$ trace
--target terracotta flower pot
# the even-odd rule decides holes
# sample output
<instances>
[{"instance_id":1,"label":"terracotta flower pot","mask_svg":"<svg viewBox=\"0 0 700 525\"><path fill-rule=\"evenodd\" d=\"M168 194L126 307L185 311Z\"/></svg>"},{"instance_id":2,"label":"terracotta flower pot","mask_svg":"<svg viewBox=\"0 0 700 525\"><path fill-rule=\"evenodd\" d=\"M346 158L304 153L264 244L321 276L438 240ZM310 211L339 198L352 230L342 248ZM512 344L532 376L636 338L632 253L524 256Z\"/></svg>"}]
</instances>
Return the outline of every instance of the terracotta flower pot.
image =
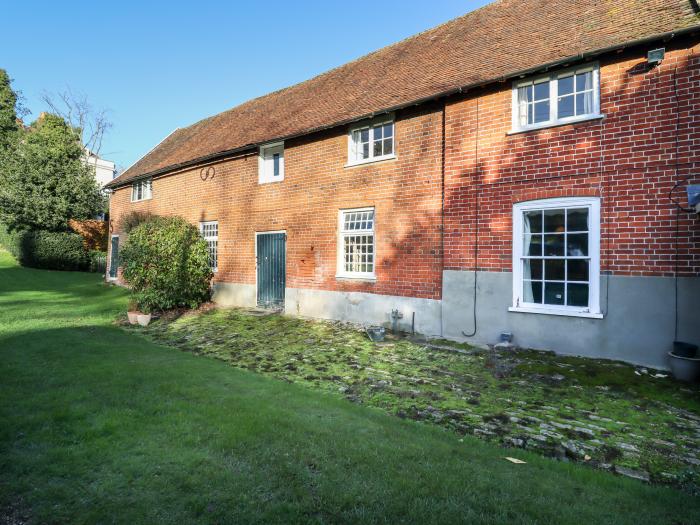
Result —
<instances>
[{"instance_id":1,"label":"terracotta flower pot","mask_svg":"<svg viewBox=\"0 0 700 525\"><path fill-rule=\"evenodd\" d=\"M151 314L147 314L139 313L137 317L137 320L138 324L145 327L146 326L150 323L152 316Z\"/></svg>"},{"instance_id":2,"label":"terracotta flower pot","mask_svg":"<svg viewBox=\"0 0 700 525\"><path fill-rule=\"evenodd\" d=\"M137 319L140 314L140 312L136 311L128 311L127 313L129 324L134 325L138 323Z\"/></svg>"}]
</instances>

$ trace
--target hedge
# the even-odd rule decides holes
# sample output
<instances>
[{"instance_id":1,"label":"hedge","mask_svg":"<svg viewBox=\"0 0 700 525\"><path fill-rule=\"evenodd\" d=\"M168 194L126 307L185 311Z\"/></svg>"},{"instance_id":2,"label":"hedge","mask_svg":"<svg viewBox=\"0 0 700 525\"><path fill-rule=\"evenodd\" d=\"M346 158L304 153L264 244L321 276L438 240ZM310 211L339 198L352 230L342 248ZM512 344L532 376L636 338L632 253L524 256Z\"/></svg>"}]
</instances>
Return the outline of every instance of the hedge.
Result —
<instances>
[{"instance_id":1,"label":"hedge","mask_svg":"<svg viewBox=\"0 0 700 525\"><path fill-rule=\"evenodd\" d=\"M37 231L8 232L4 226L0 226L0 243L24 266L47 269L85 271L89 266L89 257L84 247L82 237L76 233Z\"/></svg>"}]
</instances>

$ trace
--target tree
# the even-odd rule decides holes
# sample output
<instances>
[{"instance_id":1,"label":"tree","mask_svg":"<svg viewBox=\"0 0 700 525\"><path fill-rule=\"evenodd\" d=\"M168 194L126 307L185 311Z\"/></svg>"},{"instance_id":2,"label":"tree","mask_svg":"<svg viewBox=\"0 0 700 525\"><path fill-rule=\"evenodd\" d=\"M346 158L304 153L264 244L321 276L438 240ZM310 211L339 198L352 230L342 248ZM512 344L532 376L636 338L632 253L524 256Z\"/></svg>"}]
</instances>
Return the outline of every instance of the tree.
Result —
<instances>
[{"instance_id":1,"label":"tree","mask_svg":"<svg viewBox=\"0 0 700 525\"><path fill-rule=\"evenodd\" d=\"M11 230L38 230L65 231L69 219L91 219L104 208L104 199L92 170L83 160L83 147L75 131L61 117L50 114L43 114L13 147L4 153L0 151L0 220Z\"/></svg>"},{"instance_id":2,"label":"tree","mask_svg":"<svg viewBox=\"0 0 700 525\"><path fill-rule=\"evenodd\" d=\"M11 86L12 81L7 73L4 69L0 69L0 150L7 150L17 137L20 127L18 124L18 115L23 117L26 111L21 104L21 95L13 90Z\"/></svg>"},{"instance_id":3,"label":"tree","mask_svg":"<svg viewBox=\"0 0 700 525\"><path fill-rule=\"evenodd\" d=\"M102 143L105 133L113 126L107 117L106 109L95 110L84 94L75 94L72 90L68 89L55 95L44 92L41 97L43 102L46 103L52 113L61 117L79 134L80 140L87 149L96 154L100 154Z\"/></svg>"}]
</instances>

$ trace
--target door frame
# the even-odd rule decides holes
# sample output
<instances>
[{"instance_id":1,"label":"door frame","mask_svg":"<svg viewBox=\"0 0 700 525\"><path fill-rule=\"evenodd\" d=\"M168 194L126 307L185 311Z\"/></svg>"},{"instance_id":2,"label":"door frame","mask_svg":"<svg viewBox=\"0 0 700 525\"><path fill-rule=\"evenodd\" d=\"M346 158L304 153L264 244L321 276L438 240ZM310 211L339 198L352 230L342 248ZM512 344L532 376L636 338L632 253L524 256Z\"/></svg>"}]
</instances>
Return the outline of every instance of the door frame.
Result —
<instances>
[{"instance_id":1,"label":"door frame","mask_svg":"<svg viewBox=\"0 0 700 525\"><path fill-rule=\"evenodd\" d=\"M118 281L118 270L119 266L117 264L117 270L114 277L111 276L112 265L112 261L113 255L112 256L113 244L113 238L121 239L119 234L110 234L109 254L108 263L106 271L106 280L111 281ZM119 239L118 244L121 243Z\"/></svg>"},{"instance_id":2,"label":"door frame","mask_svg":"<svg viewBox=\"0 0 700 525\"><path fill-rule=\"evenodd\" d=\"M285 238L284 246L285 268L285 296L286 294L287 258L287 230L271 230L269 231L256 231L254 238L254 250L255 272L255 308L259 307L258 304L258 252L257 248L258 238L259 235L274 234L284 234Z\"/></svg>"}]
</instances>

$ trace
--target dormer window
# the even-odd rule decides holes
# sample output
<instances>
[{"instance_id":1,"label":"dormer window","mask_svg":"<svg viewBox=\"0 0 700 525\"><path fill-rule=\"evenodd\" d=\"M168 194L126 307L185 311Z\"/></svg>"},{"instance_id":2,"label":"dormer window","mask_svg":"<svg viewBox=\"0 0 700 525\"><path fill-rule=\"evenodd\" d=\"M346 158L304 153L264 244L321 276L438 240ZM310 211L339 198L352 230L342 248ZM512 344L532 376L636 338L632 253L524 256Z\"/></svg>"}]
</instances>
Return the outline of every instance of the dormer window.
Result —
<instances>
[{"instance_id":1,"label":"dormer window","mask_svg":"<svg viewBox=\"0 0 700 525\"><path fill-rule=\"evenodd\" d=\"M513 106L513 131L524 131L591 119L600 117L599 102L599 70L597 64L559 72L514 83L512 96Z\"/></svg>"},{"instance_id":2,"label":"dormer window","mask_svg":"<svg viewBox=\"0 0 700 525\"><path fill-rule=\"evenodd\" d=\"M148 178L132 183L132 190L131 201L134 202L151 199L152 197L152 179Z\"/></svg>"},{"instance_id":3,"label":"dormer window","mask_svg":"<svg viewBox=\"0 0 700 525\"><path fill-rule=\"evenodd\" d=\"M279 142L261 146L259 157L259 184L282 181L284 178L284 142Z\"/></svg>"},{"instance_id":4,"label":"dormer window","mask_svg":"<svg viewBox=\"0 0 700 525\"><path fill-rule=\"evenodd\" d=\"M382 119L378 119L350 128L349 139L348 164L351 165L395 158L394 122L393 117L385 117Z\"/></svg>"}]
</instances>

